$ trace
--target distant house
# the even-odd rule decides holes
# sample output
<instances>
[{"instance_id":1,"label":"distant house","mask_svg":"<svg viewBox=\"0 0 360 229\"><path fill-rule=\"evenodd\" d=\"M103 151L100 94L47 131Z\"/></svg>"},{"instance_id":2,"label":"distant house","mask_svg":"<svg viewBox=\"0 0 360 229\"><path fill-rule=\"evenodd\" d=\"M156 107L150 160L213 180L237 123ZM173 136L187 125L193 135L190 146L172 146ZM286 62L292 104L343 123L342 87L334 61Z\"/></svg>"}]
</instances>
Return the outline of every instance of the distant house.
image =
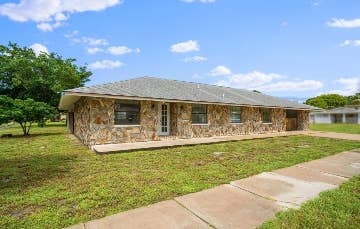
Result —
<instances>
[{"instance_id":1,"label":"distant house","mask_svg":"<svg viewBox=\"0 0 360 229\"><path fill-rule=\"evenodd\" d=\"M340 107L328 110L324 110L322 109L318 110L314 110L312 109L310 113L310 122L313 123L351 123L360 124L360 108L355 106L353 107Z\"/></svg>"},{"instance_id":2,"label":"distant house","mask_svg":"<svg viewBox=\"0 0 360 229\"><path fill-rule=\"evenodd\" d=\"M289 130L308 130L310 106L246 90L196 83L150 77L141 77L128 80L88 87L82 87L64 91L61 97L59 108L68 111L68 127L83 143L90 146L98 144L119 143L184 138L207 137L225 135L240 135L244 134L278 132Z\"/></svg>"}]
</instances>

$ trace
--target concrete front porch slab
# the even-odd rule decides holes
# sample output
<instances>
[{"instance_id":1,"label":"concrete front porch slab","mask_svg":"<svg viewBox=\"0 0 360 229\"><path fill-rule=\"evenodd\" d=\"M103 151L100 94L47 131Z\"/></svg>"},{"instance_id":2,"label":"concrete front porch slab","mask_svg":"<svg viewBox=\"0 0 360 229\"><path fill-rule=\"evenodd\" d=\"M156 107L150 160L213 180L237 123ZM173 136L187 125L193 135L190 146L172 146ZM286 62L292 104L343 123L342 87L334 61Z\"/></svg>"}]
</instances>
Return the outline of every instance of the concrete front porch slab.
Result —
<instances>
[{"instance_id":1,"label":"concrete front porch slab","mask_svg":"<svg viewBox=\"0 0 360 229\"><path fill-rule=\"evenodd\" d=\"M166 140L156 141L138 142L130 143L112 144L96 145L92 146L93 150L98 153L103 153L118 152L135 150L150 149L171 147L188 145L207 144L233 141L265 138L278 137L296 135L307 134L307 131L292 131L288 132L282 132L258 134L243 135L231 136L221 136L201 138L179 139Z\"/></svg>"},{"instance_id":2,"label":"concrete front porch slab","mask_svg":"<svg viewBox=\"0 0 360 229\"><path fill-rule=\"evenodd\" d=\"M298 166L302 167L321 171L335 175L344 177L349 178L360 174L360 153L354 151L354 152L348 151L350 152L345 152L331 156L308 162L299 164Z\"/></svg>"},{"instance_id":3,"label":"concrete front porch slab","mask_svg":"<svg viewBox=\"0 0 360 229\"><path fill-rule=\"evenodd\" d=\"M204 222L200 219L193 215L187 210L173 200L168 200L170 201L165 201L145 207L140 208L121 213L106 217L101 219L95 220L85 223L85 229L101 229L105 228L107 229L132 228L157 229L166 228L209 228L208 224Z\"/></svg>"},{"instance_id":4,"label":"concrete front porch slab","mask_svg":"<svg viewBox=\"0 0 360 229\"><path fill-rule=\"evenodd\" d=\"M336 188L336 185L315 181L306 181L287 176L285 176L275 173L263 173L244 179L231 182L231 184L242 189L269 199L275 200L279 206L295 208L299 206L304 202L317 196L321 192L330 189Z\"/></svg>"},{"instance_id":5,"label":"concrete front porch slab","mask_svg":"<svg viewBox=\"0 0 360 229\"><path fill-rule=\"evenodd\" d=\"M216 228L254 228L262 224L266 220L274 217L275 213L280 209L274 201L268 200L230 185L222 185L215 188L175 198L176 200L196 215Z\"/></svg>"}]
</instances>

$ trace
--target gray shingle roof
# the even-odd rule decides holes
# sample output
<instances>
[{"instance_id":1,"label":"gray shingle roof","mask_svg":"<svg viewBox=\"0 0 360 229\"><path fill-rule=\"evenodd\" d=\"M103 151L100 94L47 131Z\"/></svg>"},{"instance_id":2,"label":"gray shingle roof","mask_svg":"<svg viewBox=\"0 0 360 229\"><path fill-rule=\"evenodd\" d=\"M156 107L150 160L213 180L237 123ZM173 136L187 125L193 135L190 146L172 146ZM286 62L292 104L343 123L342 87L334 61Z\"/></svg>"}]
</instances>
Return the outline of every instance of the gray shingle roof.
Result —
<instances>
[{"instance_id":1,"label":"gray shingle roof","mask_svg":"<svg viewBox=\"0 0 360 229\"><path fill-rule=\"evenodd\" d=\"M87 87L82 87L63 91L65 96L68 93L82 93L102 95L136 97L153 99L176 100L198 102L246 105L257 106L280 107L300 109L310 109L310 107L306 105L297 103L247 90L197 83L151 77L141 77L132 79Z\"/></svg>"},{"instance_id":2,"label":"gray shingle roof","mask_svg":"<svg viewBox=\"0 0 360 229\"><path fill-rule=\"evenodd\" d=\"M336 108L326 111L328 113L338 114L343 113L359 113L360 111L359 109L352 108L348 107L339 107L337 108Z\"/></svg>"}]
</instances>

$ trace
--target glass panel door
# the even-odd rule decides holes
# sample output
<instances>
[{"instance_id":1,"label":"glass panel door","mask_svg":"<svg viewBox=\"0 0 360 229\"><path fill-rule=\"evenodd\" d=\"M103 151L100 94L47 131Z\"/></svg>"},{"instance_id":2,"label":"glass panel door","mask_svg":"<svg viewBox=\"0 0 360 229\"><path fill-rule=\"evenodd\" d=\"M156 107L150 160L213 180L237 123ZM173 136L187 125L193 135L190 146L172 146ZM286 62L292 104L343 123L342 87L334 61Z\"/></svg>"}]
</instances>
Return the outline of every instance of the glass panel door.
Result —
<instances>
[{"instance_id":1,"label":"glass panel door","mask_svg":"<svg viewBox=\"0 0 360 229\"><path fill-rule=\"evenodd\" d=\"M168 135L169 133L169 104L167 103L163 103L165 104L161 104L160 115L160 129L159 134L162 135Z\"/></svg>"}]
</instances>

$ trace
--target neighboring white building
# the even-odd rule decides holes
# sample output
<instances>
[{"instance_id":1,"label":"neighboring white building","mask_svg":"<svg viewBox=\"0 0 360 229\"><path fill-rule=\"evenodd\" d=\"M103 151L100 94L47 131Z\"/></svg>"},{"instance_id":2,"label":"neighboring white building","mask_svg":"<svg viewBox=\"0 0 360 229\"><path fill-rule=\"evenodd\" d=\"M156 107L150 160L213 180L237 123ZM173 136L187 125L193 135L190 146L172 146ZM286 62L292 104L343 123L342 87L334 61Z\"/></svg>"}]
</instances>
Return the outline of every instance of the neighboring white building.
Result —
<instances>
[{"instance_id":1,"label":"neighboring white building","mask_svg":"<svg viewBox=\"0 0 360 229\"><path fill-rule=\"evenodd\" d=\"M360 108L358 107L340 107L329 110L315 109L311 110L310 115L310 122L313 123L355 123L360 124Z\"/></svg>"}]
</instances>

